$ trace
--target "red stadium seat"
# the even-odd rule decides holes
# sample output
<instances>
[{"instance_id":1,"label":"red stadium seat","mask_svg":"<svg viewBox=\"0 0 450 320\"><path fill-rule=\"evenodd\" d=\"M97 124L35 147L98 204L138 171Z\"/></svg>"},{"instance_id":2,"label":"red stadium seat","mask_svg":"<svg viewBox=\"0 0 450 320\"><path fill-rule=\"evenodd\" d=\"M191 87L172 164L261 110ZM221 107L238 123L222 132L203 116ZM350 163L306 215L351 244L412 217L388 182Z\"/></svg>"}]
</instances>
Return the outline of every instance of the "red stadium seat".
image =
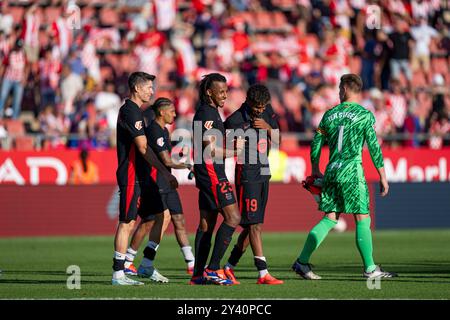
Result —
<instances>
[{"instance_id":1,"label":"red stadium seat","mask_svg":"<svg viewBox=\"0 0 450 320\"><path fill-rule=\"evenodd\" d=\"M23 123L21 120L9 119L7 120L5 120L5 127L8 133L9 134L13 136L23 136L25 133L25 128Z\"/></svg>"},{"instance_id":2,"label":"red stadium seat","mask_svg":"<svg viewBox=\"0 0 450 320\"><path fill-rule=\"evenodd\" d=\"M60 7L56 7L50 6L45 9L44 14L45 19L46 23L50 24L56 21L61 15L62 11Z\"/></svg>"},{"instance_id":3,"label":"red stadium seat","mask_svg":"<svg viewBox=\"0 0 450 320\"><path fill-rule=\"evenodd\" d=\"M119 15L116 9L110 8L102 8L100 11L100 21L102 25L115 26L120 23Z\"/></svg>"},{"instance_id":4,"label":"red stadium seat","mask_svg":"<svg viewBox=\"0 0 450 320\"><path fill-rule=\"evenodd\" d=\"M413 73L412 84L415 87L423 87L427 86L427 81L422 71L417 71Z\"/></svg>"},{"instance_id":5,"label":"red stadium seat","mask_svg":"<svg viewBox=\"0 0 450 320\"><path fill-rule=\"evenodd\" d=\"M11 6L7 9L9 9L11 15L12 15L15 24L16 23L21 23L23 18L24 14L25 11L23 7L15 6Z\"/></svg>"},{"instance_id":6,"label":"red stadium seat","mask_svg":"<svg viewBox=\"0 0 450 320\"><path fill-rule=\"evenodd\" d=\"M273 23L271 14L269 12L263 11L259 11L255 13L256 29L259 30L267 30L272 28L273 27Z\"/></svg>"},{"instance_id":7,"label":"red stadium seat","mask_svg":"<svg viewBox=\"0 0 450 320\"><path fill-rule=\"evenodd\" d=\"M273 27L277 28L278 29L284 29L289 26L289 25L285 16L282 12L276 11L277 12L273 12L272 16L273 20Z\"/></svg>"},{"instance_id":8,"label":"red stadium seat","mask_svg":"<svg viewBox=\"0 0 450 320\"><path fill-rule=\"evenodd\" d=\"M33 151L34 149L34 137L30 136L19 136L21 137L16 137L14 141L14 150L21 151Z\"/></svg>"},{"instance_id":9,"label":"red stadium seat","mask_svg":"<svg viewBox=\"0 0 450 320\"><path fill-rule=\"evenodd\" d=\"M449 71L449 67L448 63L450 63L444 58L435 58L431 59L431 68L434 73L440 73L444 75L448 73Z\"/></svg>"}]
</instances>

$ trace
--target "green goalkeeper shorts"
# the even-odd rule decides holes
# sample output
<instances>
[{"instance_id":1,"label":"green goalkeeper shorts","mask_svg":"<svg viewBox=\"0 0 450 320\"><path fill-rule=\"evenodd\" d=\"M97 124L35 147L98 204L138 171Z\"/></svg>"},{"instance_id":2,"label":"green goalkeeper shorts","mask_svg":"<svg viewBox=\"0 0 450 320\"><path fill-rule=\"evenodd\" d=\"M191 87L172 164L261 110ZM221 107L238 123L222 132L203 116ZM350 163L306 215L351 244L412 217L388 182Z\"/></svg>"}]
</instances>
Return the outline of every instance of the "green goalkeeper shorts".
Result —
<instances>
[{"instance_id":1,"label":"green goalkeeper shorts","mask_svg":"<svg viewBox=\"0 0 450 320\"><path fill-rule=\"evenodd\" d=\"M345 175L341 175L342 173L337 175L330 171L325 173L322 190L321 199L319 206L319 210L327 213L329 212L358 214L370 214L370 201L368 188L361 165L353 165L353 169L347 170Z\"/></svg>"}]
</instances>

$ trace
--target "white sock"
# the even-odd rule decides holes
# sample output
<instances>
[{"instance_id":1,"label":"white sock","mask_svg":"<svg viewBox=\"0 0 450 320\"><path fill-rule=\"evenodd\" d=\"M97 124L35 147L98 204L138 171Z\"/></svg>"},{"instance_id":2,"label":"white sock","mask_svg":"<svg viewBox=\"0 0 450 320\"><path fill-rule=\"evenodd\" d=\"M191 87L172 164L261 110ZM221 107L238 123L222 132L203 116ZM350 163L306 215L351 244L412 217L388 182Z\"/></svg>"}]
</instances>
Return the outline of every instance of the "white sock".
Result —
<instances>
[{"instance_id":1,"label":"white sock","mask_svg":"<svg viewBox=\"0 0 450 320\"><path fill-rule=\"evenodd\" d=\"M126 256L127 255L116 251L114 253L114 259L119 260L125 260Z\"/></svg>"},{"instance_id":2,"label":"white sock","mask_svg":"<svg viewBox=\"0 0 450 320\"><path fill-rule=\"evenodd\" d=\"M267 273L268 275L268 270L266 269L262 270L258 270L259 274L260 279L261 278L265 276ZM266 258L263 256L254 256L254 258L259 259L266 262Z\"/></svg>"},{"instance_id":3,"label":"white sock","mask_svg":"<svg viewBox=\"0 0 450 320\"><path fill-rule=\"evenodd\" d=\"M141 262L141 266L147 268L152 267L153 265L153 260L151 260L147 258L144 257Z\"/></svg>"},{"instance_id":4,"label":"white sock","mask_svg":"<svg viewBox=\"0 0 450 320\"><path fill-rule=\"evenodd\" d=\"M114 271L113 274L113 279L116 279L123 278L125 275L123 270L119 270L121 271Z\"/></svg>"},{"instance_id":5,"label":"white sock","mask_svg":"<svg viewBox=\"0 0 450 320\"><path fill-rule=\"evenodd\" d=\"M190 246L184 246L180 248L183 254L184 258L186 262L190 262L195 261L195 258L192 252L192 247Z\"/></svg>"},{"instance_id":6,"label":"white sock","mask_svg":"<svg viewBox=\"0 0 450 320\"><path fill-rule=\"evenodd\" d=\"M234 269L235 267L235 266L231 264L228 262L227 262L224 268Z\"/></svg>"},{"instance_id":7,"label":"white sock","mask_svg":"<svg viewBox=\"0 0 450 320\"><path fill-rule=\"evenodd\" d=\"M126 256L126 260L130 262L133 262L137 253L137 251L133 250L130 246L127 250Z\"/></svg>"},{"instance_id":8,"label":"white sock","mask_svg":"<svg viewBox=\"0 0 450 320\"><path fill-rule=\"evenodd\" d=\"M257 271L259 272L259 277L261 278L265 276L265 275L269 273L267 269L263 269L265 270L261 270Z\"/></svg>"},{"instance_id":9,"label":"white sock","mask_svg":"<svg viewBox=\"0 0 450 320\"><path fill-rule=\"evenodd\" d=\"M127 250L125 262L124 266L126 267L124 268L129 268L133 263L134 260L137 253L137 251L133 250L130 246Z\"/></svg>"},{"instance_id":10,"label":"white sock","mask_svg":"<svg viewBox=\"0 0 450 320\"><path fill-rule=\"evenodd\" d=\"M125 276L123 270L118 270L120 271L114 271L113 274L113 279L117 279L121 278ZM125 260L125 254L115 251L114 254L114 259L119 260Z\"/></svg>"}]
</instances>

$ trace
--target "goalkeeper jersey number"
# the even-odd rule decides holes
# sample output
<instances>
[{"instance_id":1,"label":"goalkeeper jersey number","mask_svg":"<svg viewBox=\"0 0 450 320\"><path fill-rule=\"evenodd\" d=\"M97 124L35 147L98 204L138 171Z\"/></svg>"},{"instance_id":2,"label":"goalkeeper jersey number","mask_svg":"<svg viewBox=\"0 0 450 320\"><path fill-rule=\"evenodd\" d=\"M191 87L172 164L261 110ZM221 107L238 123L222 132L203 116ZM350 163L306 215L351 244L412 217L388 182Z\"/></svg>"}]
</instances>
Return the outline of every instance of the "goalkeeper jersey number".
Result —
<instances>
[{"instance_id":1,"label":"goalkeeper jersey number","mask_svg":"<svg viewBox=\"0 0 450 320\"><path fill-rule=\"evenodd\" d=\"M361 168L362 160L362 149L365 142L366 142L374 165L379 168L384 166L381 149L378 143L374 127L375 123L375 119L372 113L360 105L355 103L344 102L334 107L326 112L323 117L316 132L311 148L311 163L318 163L320 158L321 148L326 139L330 152L329 161L325 175L326 180L336 182L342 182L359 180L364 179Z\"/></svg>"}]
</instances>

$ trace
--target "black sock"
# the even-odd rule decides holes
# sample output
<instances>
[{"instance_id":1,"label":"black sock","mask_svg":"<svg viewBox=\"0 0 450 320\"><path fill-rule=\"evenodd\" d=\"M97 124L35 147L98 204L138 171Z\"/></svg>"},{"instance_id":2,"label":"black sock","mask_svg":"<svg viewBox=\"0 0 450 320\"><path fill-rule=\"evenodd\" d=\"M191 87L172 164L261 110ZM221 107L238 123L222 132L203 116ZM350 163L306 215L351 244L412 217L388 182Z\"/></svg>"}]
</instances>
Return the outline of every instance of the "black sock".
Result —
<instances>
[{"instance_id":1,"label":"black sock","mask_svg":"<svg viewBox=\"0 0 450 320\"><path fill-rule=\"evenodd\" d=\"M193 276L203 276L203 272L209 255L209 252L211 247L211 243L212 233L204 232L198 229L196 234L195 241L195 260L194 271Z\"/></svg>"},{"instance_id":2,"label":"black sock","mask_svg":"<svg viewBox=\"0 0 450 320\"><path fill-rule=\"evenodd\" d=\"M156 254L156 250L153 249L147 246L144 250L143 253L145 258L146 258L153 261L155 258Z\"/></svg>"},{"instance_id":3,"label":"black sock","mask_svg":"<svg viewBox=\"0 0 450 320\"><path fill-rule=\"evenodd\" d=\"M124 270L124 266L125 260L119 259L121 260L113 258L113 265L112 267L114 271L117 271Z\"/></svg>"},{"instance_id":4,"label":"black sock","mask_svg":"<svg viewBox=\"0 0 450 320\"><path fill-rule=\"evenodd\" d=\"M263 259L254 258L254 263L258 271L264 270L267 269L267 265L266 261L262 260Z\"/></svg>"},{"instance_id":5,"label":"black sock","mask_svg":"<svg viewBox=\"0 0 450 320\"><path fill-rule=\"evenodd\" d=\"M217 232L214 246L210 262L207 269L216 270L220 269L220 262L228 247L231 241L235 228L230 226L224 222L223 222Z\"/></svg>"},{"instance_id":6,"label":"black sock","mask_svg":"<svg viewBox=\"0 0 450 320\"><path fill-rule=\"evenodd\" d=\"M236 267L240 259L244 253L237 245L235 245L232 250L230 256L228 260L228 263Z\"/></svg>"}]
</instances>

